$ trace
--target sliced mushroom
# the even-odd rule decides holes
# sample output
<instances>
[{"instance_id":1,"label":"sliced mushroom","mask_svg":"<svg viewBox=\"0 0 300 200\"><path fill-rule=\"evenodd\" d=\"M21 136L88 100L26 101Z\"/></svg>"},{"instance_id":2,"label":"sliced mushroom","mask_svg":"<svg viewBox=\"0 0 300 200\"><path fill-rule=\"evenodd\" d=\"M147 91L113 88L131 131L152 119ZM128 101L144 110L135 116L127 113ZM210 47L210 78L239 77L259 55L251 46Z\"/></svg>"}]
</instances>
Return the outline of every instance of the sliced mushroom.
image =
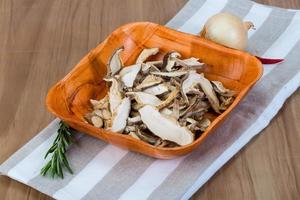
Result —
<instances>
[{"instance_id":1,"label":"sliced mushroom","mask_svg":"<svg viewBox=\"0 0 300 200\"><path fill-rule=\"evenodd\" d=\"M178 58L182 56L177 52L171 52L169 53L168 53L164 56L163 61L162 69L163 68L167 69L165 70L169 72L171 72L172 71L174 66L175 66L176 60L175 62L175 58Z\"/></svg>"},{"instance_id":2,"label":"sliced mushroom","mask_svg":"<svg viewBox=\"0 0 300 200\"><path fill-rule=\"evenodd\" d=\"M120 132L121 134L126 126L127 119L129 115L131 107L131 103L129 98L127 97L125 97L121 102L120 104L116 109L112 116L112 125L111 130L115 132Z\"/></svg>"},{"instance_id":3,"label":"sliced mushroom","mask_svg":"<svg viewBox=\"0 0 300 200\"><path fill-rule=\"evenodd\" d=\"M127 135L129 135L134 138L140 140L140 139L135 132L131 132Z\"/></svg>"},{"instance_id":4,"label":"sliced mushroom","mask_svg":"<svg viewBox=\"0 0 300 200\"><path fill-rule=\"evenodd\" d=\"M123 64L122 60L121 59L120 54L124 49L124 47L121 47L116 50L115 51L112 55L109 61L107 71L107 75L110 76L114 75L115 74L122 68Z\"/></svg>"},{"instance_id":5,"label":"sliced mushroom","mask_svg":"<svg viewBox=\"0 0 300 200\"><path fill-rule=\"evenodd\" d=\"M165 100L158 105L156 106L159 110L171 104L174 99L176 98L178 93L179 93L179 88L178 90L177 88L173 90L169 95L166 100Z\"/></svg>"},{"instance_id":6,"label":"sliced mushroom","mask_svg":"<svg viewBox=\"0 0 300 200\"><path fill-rule=\"evenodd\" d=\"M234 99L231 95L231 97L221 96L219 97L221 101L220 110L226 110L232 103Z\"/></svg>"},{"instance_id":7,"label":"sliced mushroom","mask_svg":"<svg viewBox=\"0 0 300 200\"><path fill-rule=\"evenodd\" d=\"M159 52L159 48L151 48L147 49L143 49L139 56L138 57L136 61L136 63L142 63L146 61L150 56L155 55Z\"/></svg>"},{"instance_id":8,"label":"sliced mushroom","mask_svg":"<svg viewBox=\"0 0 300 200\"><path fill-rule=\"evenodd\" d=\"M151 74L159 76L168 77L179 77L184 75L188 73L190 71L186 70L176 70L178 71L164 72L151 72Z\"/></svg>"},{"instance_id":9,"label":"sliced mushroom","mask_svg":"<svg viewBox=\"0 0 300 200\"><path fill-rule=\"evenodd\" d=\"M149 61L144 64L149 64L153 65L157 67L161 67L163 63L163 61L162 60L159 60L155 61Z\"/></svg>"},{"instance_id":10,"label":"sliced mushroom","mask_svg":"<svg viewBox=\"0 0 300 200\"><path fill-rule=\"evenodd\" d=\"M166 115L170 115L170 117L173 113L173 111L168 108L164 108L160 110L160 113Z\"/></svg>"},{"instance_id":11,"label":"sliced mushroom","mask_svg":"<svg viewBox=\"0 0 300 200\"><path fill-rule=\"evenodd\" d=\"M200 63L197 58L192 57L187 59L182 60L178 58L173 59L175 60L177 65L182 66L185 68L190 69L201 69L204 65L204 63Z\"/></svg>"},{"instance_id":12,"label":"sliced mushroom","mask_svg":"<svg viewBox=\"0 0 300 200\"><path fill-rule=\"evenodd\" d=\"M106 108L104 109L108 108L109 102L109 98L107 94L106 96L99 100L90 99L90 103L91 103L94 109L102 109Z\"/></svg>"},{"instance_id":13,"label":"sliced mushroom","mask_svg":"<svg viewBox=\"0 0 300 200\"><path fill-rule=\"evenodd\" d=\"M125 127L124 131L125 133L134 132L136 131L136 127L134 126L129 125Z\"/></svg>"},{"instance_id":14,"label":"sliced mushroom","mask_svg":"<svg viewBox=\"0 0 300 200\"><path fill-rule=\"evenodd\" d=\"M159 77L152 75L148 75L140 84L135 87L138 90L153 86L158 84L164 81L163 80L161 77Z\"/></svg>"},{"instance_id":15,"label":"sliced mushroom","mask_svg":"<svg viewBox=\"0 0 300 200\"><path fill-rule=\"evenodd\" d=\"M103 125L103 121L101 117L97 116L92 116L91 119L92 124L96 127L99 128L101 128Z\"/></svg>"},{"instance_id":16,"label":"sliced mushroom","mask_svg":"<svg viewBox=\"0 0 300 200\"><path fill-rule=\"evenodd\" d=\"M107 120L111 118L111 114L107 109L103 109L101 110L94 110L93 113L98 116L105 120Z\"/></svg>"},{"instance_id":17,"label":"sliced mushroom","mask_svg":"<svg viewBox=\"0 0 300 200\"><path fill-rule=\"evenodd\" d=\"M141 118L138 114L138 116L132 117L128 117L127 122L129 125L137 124L137 123L141 122Z\"/></svg>"},{"instance_id":18,"label":"sliced mushroom","mask_svg":"<svg viewBox=\"0 0 300 200\"><path fill-rule=\"evenodd\" d=\"M209 107L209 105L196 96L195 97L191 99L190 104L186 109L181 111L180 113L180 117L184 117L185 118L189 116L193 115L199 112L206 111Z\"/></svg>"},{"instance_id":19,"label":"sliced mushroom","mask_svg":"<svg viewBox=\"0 0 300 200\"><path fill-rule=\"evenodd\" d=\"M112 84L109 91L109 99L110 109L111 113L114 113L119 104L121 103L122 99L121 86L119 82L116 78L112 77L111 77L103 79L106 81L111 82L112 82Z\"/></svg>"},{"instance_id":20,"label":"sliced mushroom","mask_svg":"<svg viewBox=\"0 0 300 200\"><path fill-rule=\"evenodd\" d=\"M154 95L149 94L144 92L129 92L125 94L130 95L132 95L136 101L140 106L149 105L157 106L163 103L161 100Z\"/></svg>"},{"instance_id":21,"label":"sliced mushroom","mask_svg":"<svg viewBox=\"0 0 300 200\"><path fill-rule=\"evenodd\" d=\"M144 90L143 91L143 92L153 95L160 95L165 93L169 91L169 89L168 84L164 83L157 85L150 87L149 87Z\"/></svg>"},{"instance_id":22,"label":"sliced mushroom","mask_svg":"<svg viewBox=\"0 0 300 200\"><path fill-rule=\"evenodd\" d=\"M144 63L146 64L142 63L142 69L141 67L143 74L147 74L151 71L154 71L159 72L160 71L155 65L148 63Z\"/></svg>"},{"instance_id":23,"label":"sliced mushroom","mask_svg":"<svg viewBox=\"0 0 300 200\"><path fill-rule=\"evenodd\" d=\"M141 118L151 132L159 137L164 140L168 140L176 143L182 146L182 145L186 145L192 143L194 140L194 134L189 130L185 127L181 127L177 121L161 114L155 107L148 105L146 105L139 110L140 115L141 113Z\"/></svg>"},{"instance_id":24,"label":"sliced mushroom","mask_svg":"<svg viewBox=\"0 0 300 200\"><path fill-rule=\"evenodd\" d=\"M205 95L202 91L201 92L199 88L192 87L187 93L188 94L196 95L200 97L198 98L204 98L205 96Z\"/></svg>"},{"instance_id":25,"label":"sliced mushroom","mask_svg":"<svg viewBox=\"0 0 300 200\"><path fill-rule=\"evenodd\" d=\"M157 143L157 140L159 140L159 138L153 135L148 134L139 129L137 129L136 134L140 139L148 143L153 145Z\"/></svg>"},{"instance_id":26,"label":"sliced mushroom","mask_svg":"<svg viewBox=\"0 0 300 200\"><path fill-rule=\"evenodd\" d=\"M198 127L199 124L200 123L192 118L186 118L186 121L191 124L187 125L187 126L189 129L190 130L193 132L198 131L196 130L200 130L200 127Z\"/></svg>"},{"instance_id":27,"label":"sliced mushroom","mask_svg":"<svg viewBox=\"0 0 300 200\"><path fill-rule=\"evenodd\" d=\"M235 95L235 91L233 91L224 87L222 83L219 81L211 81L212 84L215 91L219 94L226 97L231 97Z\"/></svg>"},{"instance_id":28,"label":"sliced mushroom","mask_svg":"<svg viewBox=\"0 0 300 200\"><path fill-rule=\"evenodd\" d=\"M120 78L126 87L132 87L134 83L134 82L136 79L137 75L139 72L141 68L141 64L137 64L133 65L130 66L126 67L125 67L121 70L119 74Z\"/></svg>"},{"instance_id":29,"label":"sliced mushroom","mask_svg":"<svg viewBox=\"0 0 300 200\"><path fill-rule=\"evenodd\" d=\"M180 110L179 101L176 99L175 98L173 105L172 106L173 110L172 111L172 115L171 115L174 119L178 120L180 115L179 114Z\"/></svg>"},{"instance_id":30,"label":"sliced mushroom","mask_svg":"<svg viewBox=\"0 0 300 200\"><path fill-rule=\"evenodd\" d=\"M204 132L209 126L210 126L211 122L209 119L205 118L200 121L198 127L199 125L200 130Z\"/></svg>"},{"instance_id":31,"label":"sliced mushroom","mask_svg":"<svg viewBox=\"0 0 300 200\"><path fill-rule=\"evenodd\" d=\"M199 79L198 75L195 74L197 74L196 71L190 71L186 79L182 82L181 87L181 92L184 99L188 104L188 102L187 93L191 90L197 85L199 81L198 79Z\"/></svg>"},{"instance_id":32,"label":"sliced mushroom","mask_svg":"<svg viewBox=\"0 0 300 200\"><path fill-rule=\"evenodd\" d=\"M198 73L194 71L190 71L188 78L183 82L182 86L182 90L184 94L186 94L190 87L197 83L201 86L201 88L205 94L206 94L207 98L211 104L213 109L216 111L214 112L220 113L219 108L219 101L217 97L209 80L206 79L203 75L204 74L198 74Z\"/></svg>"}]
</instances>

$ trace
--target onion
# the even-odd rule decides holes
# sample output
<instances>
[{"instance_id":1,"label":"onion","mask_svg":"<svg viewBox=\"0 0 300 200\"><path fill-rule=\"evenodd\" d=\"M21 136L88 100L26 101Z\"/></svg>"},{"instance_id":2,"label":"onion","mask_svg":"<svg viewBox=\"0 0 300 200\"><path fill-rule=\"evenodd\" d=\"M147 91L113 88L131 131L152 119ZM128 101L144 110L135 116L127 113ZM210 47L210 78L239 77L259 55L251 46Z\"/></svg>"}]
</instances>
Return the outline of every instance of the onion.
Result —
<instances>
[{"instance_id":1,"label":"onion","mask_svg":"<svg viewBox=\"0 0 300 200\"><path fill-rule=\"evenodd\" d=\"M225 46L236 49L243 50L247 47L248 40L248 36L247 33L250 28L254 29L254 25L250 22L242 22L242 20L238 17L229 13L219 13L209 18L200 34L200 36Z\"/></svg>"}]
</instances>

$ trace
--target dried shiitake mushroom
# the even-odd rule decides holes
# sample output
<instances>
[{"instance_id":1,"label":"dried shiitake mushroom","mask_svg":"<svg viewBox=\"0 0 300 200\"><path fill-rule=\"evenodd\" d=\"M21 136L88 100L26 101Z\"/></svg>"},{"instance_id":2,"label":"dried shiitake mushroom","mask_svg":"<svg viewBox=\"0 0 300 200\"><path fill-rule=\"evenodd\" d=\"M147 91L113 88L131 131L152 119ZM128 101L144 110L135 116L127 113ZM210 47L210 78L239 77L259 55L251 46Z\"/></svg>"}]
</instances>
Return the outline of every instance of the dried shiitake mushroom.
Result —
<instances>
[{"instance_id":1,"label":"dried shiitake mushroom","mask_svg":"<svg viewBox=\"0 0 300 200\"><path fill-rule=\"evenodd\" d=\"M123 47L116 50L109 61L108 65L107 76L103 79L108 83L109 89L108 94L103 98L99 100L90 100L93 111L85 115L84 120L98 128L108 129L122 134L126 134L136 139L161 148L170 148L190 144L203 132L210 126L211 122L206 116L206 113L211 112L218 114L227 109L233 103L235 92L224 87L222 83L218 81L210 81L204 77L204 74L200 74L195 71L206 65L194 57L182 59L180 53L173 51L166 54L162 60L154 61L147 61L152 56L159 52L158 48L143 49L134 64L129 66L124 66L120 56L124 49Z\"/></svg>"}]
</instances>

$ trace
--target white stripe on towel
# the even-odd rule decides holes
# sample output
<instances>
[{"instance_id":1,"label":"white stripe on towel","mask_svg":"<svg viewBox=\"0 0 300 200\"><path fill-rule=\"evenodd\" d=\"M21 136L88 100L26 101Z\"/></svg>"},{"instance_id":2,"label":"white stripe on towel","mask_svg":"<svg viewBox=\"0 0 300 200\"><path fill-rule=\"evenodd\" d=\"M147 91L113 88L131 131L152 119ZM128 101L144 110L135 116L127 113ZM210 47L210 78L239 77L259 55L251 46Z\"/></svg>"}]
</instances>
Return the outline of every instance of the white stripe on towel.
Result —
<instances>
[{"instance_id":1,"label":"white stripe on towel","mask_svg":"<svg viewBox=\"0 0 300 200\"><path fill-rule=\"evenodd\" d=\"M108 145L93 158L74 178L64 187L56 192L53 196L56 199L68 200L72 200L81 199L85 195L105 176L128 152L128 151L119 148L112 145Z\"/></svg>"}]
</instances>

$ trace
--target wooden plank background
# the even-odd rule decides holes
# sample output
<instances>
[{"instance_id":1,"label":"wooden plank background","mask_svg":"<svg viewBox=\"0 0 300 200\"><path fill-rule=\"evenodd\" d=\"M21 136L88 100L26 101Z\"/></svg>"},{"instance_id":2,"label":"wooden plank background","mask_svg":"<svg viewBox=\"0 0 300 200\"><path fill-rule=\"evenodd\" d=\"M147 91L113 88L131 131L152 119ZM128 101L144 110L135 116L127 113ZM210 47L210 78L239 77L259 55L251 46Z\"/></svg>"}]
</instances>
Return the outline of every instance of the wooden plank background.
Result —
<instances>
[{"instance_id":1,"label":"wooden plank background","mask_svg":"<svg viewBox=\"0 0 300 200\"><path fill-rule=\"evenodd\" d=\"M185 4L187 0L83 0L0 0L0 163L4 161L14 152L28 141L54 118L46 109L44 102L47 91L54 83L60 79L91 49L103 40L109 33L122 24L135 21L149 21L164 24ZM201 189L191 198L195 200L216 199L232 200L247 199L286 199L300 199L300 159L299 155L300 147L300 115L300 89L286 102L284 106L268 127L229 162ZM0 199L11 200L28 199L33 200L50 198L33 189L6 177L0 176ZM258 0L257 2L289 8L300 8L300 0Z\"/></svg>"}]
</instances>

